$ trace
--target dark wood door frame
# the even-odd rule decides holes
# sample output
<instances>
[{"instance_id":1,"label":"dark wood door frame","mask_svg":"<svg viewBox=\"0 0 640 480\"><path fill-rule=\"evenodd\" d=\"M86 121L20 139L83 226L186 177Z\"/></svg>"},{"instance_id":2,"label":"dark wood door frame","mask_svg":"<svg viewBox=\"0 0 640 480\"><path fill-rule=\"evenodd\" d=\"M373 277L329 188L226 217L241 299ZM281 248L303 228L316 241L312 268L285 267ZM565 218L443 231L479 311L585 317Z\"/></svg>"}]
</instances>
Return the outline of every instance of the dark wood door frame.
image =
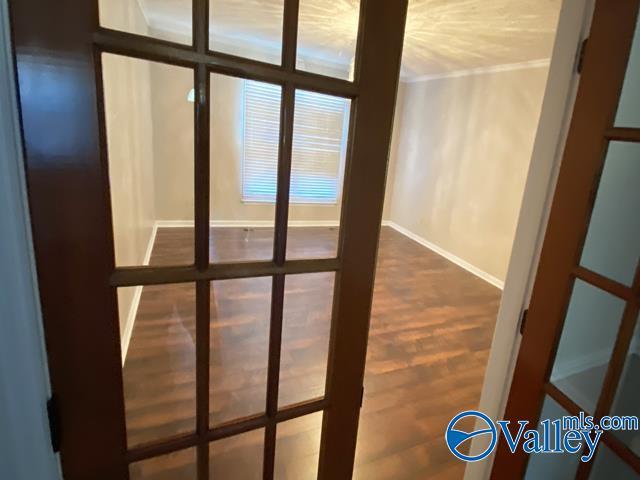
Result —
<instances>
[{"instance_id":1,"label":"dark wood door frame","mask_svg":"<svg viewBox=\"0 0 640 480\"><path fill-rule=\"evenodd\" d=\"M613 128L614 120L621 91L640 4L639 0L623 0L617 1L597 0L591 30L583 61L581 77L535 282L504 419L515 421L524 419L534 423L538 421L545 395L549 395L573 416L583 409L548 381L563 325L564 318L575 279L580 279L625 300L627 304L595 414L596 419L608 412L620 377L640 306L640 265L637 270L634 283L631 288L604 277L579 265L579 257L583 246L608 143L612 140L640 142L640 129ZM511 453L504 442L499 442L492 472L493 479L523 478L528 458L524 452ZM614 436L605 432L601 441L640 473L640 460ZM587 478L593 462L579 466L577 478Z\"/></svg>"},{"instance_id":2,"label":"dark wood door frame","mask_svg":"<svg viewBox=\"0 0 640 480\"><path fill-rule=\"evenodd\" d=\"M350 479L353 467L379 231L407 5L407 0L362 0L354 82L341 80L295 70L298 0L285 0L282 65L273 65L209 51L208 0L193 0L193 45L187 46L99 27L97 1L11 0L11 12L34 243L52 385L59 402L62 425L61 460L66 479L126 479L131 462L190 447L198 448L198 478L208 478L208 442L254 429L265 428L264 478L272 478L276 424L315 411L324 411L319 478ZM107 52L193 68L196 93L195 114L195 257L193 265L115 268L111 217L100 53ZM274 255L271 261L222 264L209 264L209 75L214 72L275 83L283 87ZM116 287L159 284L196 281L197 380L195 433L131 450L126 444ZM338 254L334 259L285 260L294 99L296 87L353 99ZM209 298L211 279L272 276L273 285L266 413L211 430L208 424ZM278 370L285 274L336 271L336 280L326 395L322 398L277 410Z\"/></svg>"}]
</instances>

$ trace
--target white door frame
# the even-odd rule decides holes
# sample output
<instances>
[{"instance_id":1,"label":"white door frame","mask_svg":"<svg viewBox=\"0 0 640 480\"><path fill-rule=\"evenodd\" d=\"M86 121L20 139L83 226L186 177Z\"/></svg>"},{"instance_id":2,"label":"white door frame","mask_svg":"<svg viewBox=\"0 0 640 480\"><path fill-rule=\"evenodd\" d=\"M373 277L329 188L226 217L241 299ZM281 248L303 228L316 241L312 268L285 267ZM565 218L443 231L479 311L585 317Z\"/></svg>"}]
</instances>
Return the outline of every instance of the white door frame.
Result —
<instances>
[{"instance_id":1,"label":"white door frame","mask_svg":"<svg viewBox=\"0 0 640 480\"><path fill-rule=\"evenodd\" d=\"M576 70L577 55L583 40L588 36L593 10L593 0L564 0L562 4L542 108L511 255L478 410L485 413L494 420L501 418L505 409L520 343L519 325L521 312L528 305L534 280L556 182L579 80ZM489 477L493 461L493 455L485 460L468 464L465 473L465 480L485 479ZM479 452L484 446L484 438L477 437L472 440L471 452Z\"/></svg>"},{"instance_id":2,"label":"white door frame","mask_svg":"<svg viewBox=\"0 0 640 480\"><path fill-rule=\"evenodd\" d=\"M0 406L0 477L15 480L61 480L58 456L52 452L46 405L50 392L36 274L33 252L25 180L12 53L7 0L0 0L0 262L3 273L0 277Z\"/></svg>"}]
</instances>

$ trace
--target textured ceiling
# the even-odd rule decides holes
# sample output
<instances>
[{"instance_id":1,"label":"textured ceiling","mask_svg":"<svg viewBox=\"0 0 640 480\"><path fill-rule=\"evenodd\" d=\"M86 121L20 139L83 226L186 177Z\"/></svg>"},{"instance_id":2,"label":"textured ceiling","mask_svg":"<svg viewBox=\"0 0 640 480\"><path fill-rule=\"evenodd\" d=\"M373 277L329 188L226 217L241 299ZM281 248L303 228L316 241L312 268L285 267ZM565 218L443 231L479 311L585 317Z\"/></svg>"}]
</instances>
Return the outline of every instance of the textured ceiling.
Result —
<instances>
[{"instance_id":1,"label":"textured ceiling","mask_svg":"<svg viewBox=\"0 0 640 480\"><path fill-rule=\"evenodd\" d=\"M550 57L561 0L410 0L403 59L403 77L407 79L455 71L543 59ZM350 64L357 21L357 0L300 0L300 13L301 51L340 64ZM211 14L215 21L211 29L219 41L232 43L238 40L245 42L255 41L260 48L278 50L282 19L282 0L211 0ZM191 25L191 0L139 0L151 28L189 36Z\"/></svg>"}]
</instances>

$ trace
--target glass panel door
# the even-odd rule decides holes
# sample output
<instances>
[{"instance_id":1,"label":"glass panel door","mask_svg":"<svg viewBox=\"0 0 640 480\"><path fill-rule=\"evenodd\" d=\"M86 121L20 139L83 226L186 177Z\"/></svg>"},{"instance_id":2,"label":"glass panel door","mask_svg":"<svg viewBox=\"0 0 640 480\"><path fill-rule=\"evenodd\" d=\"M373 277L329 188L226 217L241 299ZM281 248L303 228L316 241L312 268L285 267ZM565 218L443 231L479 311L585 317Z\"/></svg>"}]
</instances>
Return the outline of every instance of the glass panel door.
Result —
<instances>
[{"instance_id":1,"label":"glass panel door","mask_svg":"<svg viewBox=\"0 0 640 480\"><path fill-rule=\"evenodd\" d=\"M613 11L609 2L597 0L585 55L579 88L532 295L505 417L514 422L521 419L534 422L566 416L592 415L601 435L595 461L582 462L579 454L572 455L511 453L504 445L499 447L491 478L604 478L638 478L640 471L637 429L632 428L612 429L606 418L613 415L638 415L638 395L634 367L637 360L637 326L640 307L640 129L633 117L637 110L638 18L638 1L621 2Z\"/></svg>"},{"instance_id":2,"label":"glass panel door","mask_svg":"<svg viewBox=\"0 0 640 480\"><path fill-rule=\"evenodd\" d=\"M105 106L113 220L121 314L127 343L123 371L127 438L132 476L142 479L181 478L273 478L275 468L291 469L296 456L283 451L288 462L276 461L276 432L285 418L290 426L311 415L321 416L328 403L324 392L337 252L335 248L323 261L318 255L308 255L313 263L295 270L308 275L289 275L284 256L290 195L284 185L296 185L297 171L296 131L291 132L293 117L282 112L294 111L295 87L274 75L261 82L235 71L236 75L221 74L204 59L188 66L152 65L146 59L103 53ZM197 16L197 25L168 18L164 9L143 1L144 16L159 25L172 25L181 38L194 38L194 48L211 56L208 49L281 64L280 49L264 50L260 30L283 33L284 2L273 4L266 18L253 19L256 12L228 2L214 0L209 4L210 18ZM146 259L125 253L137 246L135 236L149 236ZM305 356L307 334L315 331L316 353ZM168 283L161 277L180 268L183 276ZM250 192L267 190L271 194L256 203ZM148 275L129 287L132 272ZM295 37L289 37L283 50L296 50ZM163 60L170 62L177 60L170 51ZM166 266L165 270L148 270L150 265ZM311 287L324 288L320 299ZM247 85L258 93L249 98ZM282 165L293 157L292 168Z\"/></svg>"},{"instance_id":3,"label":"glass panel door","mask_svg":"<svg viewBox=\"0 0 640 480\"><path fill-rule=\"evenodd\" d=\"M34 239L53 391L62 404L61 462L64 478L172 480L222 478L264 478L310 475L326 479L349 478L352 474L387 161L408 0L351 2L344 34L330 35L340 25L330 21L322 36L308 36L309 10L298 0L243 2L224 0L90 0L79 2L11 1ZM331 222L340 223L323 252L292 240L293 250L303 253L287 257L289 225L300 192L332 196ZM341 46L347 37L349 75L334 75L297 66L298 52L323 50L327 38ZM247 82L272 88L265 94L247 98ZM256 194L267 194L262 205L252 205ZM303 107L299 95L314 99ZM358 118L348 116L357 106Z\"/></svg>"}]
</instances>

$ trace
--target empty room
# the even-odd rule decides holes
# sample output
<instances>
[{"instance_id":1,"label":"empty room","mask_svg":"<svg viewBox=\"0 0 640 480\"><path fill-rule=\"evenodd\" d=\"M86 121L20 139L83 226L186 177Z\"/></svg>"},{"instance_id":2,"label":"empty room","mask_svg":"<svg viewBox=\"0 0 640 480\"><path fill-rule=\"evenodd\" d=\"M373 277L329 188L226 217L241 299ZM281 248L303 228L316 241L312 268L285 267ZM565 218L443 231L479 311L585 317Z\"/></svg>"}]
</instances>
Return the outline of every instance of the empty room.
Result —
<instances>
[{"instance_id":1,"label":"empty room","mask_svg":"<svg viewBox=\"0 0 640 480\"><path fill-rule=\"evenodd\" d=\"M12 275L0 279L0 426L9 442L1 442L0 477L15 480L195 480L218 479L251 480L637 479L640 471L637 383L640 277L639 169L640 1L636 0L65 0L0 0L0 127L0 225L0 259Z\"/></svg>"},{"instance_id":2,"label":"empty room","mask_svg":"<svg viewBox=\"0 0 640 480\"><path fill-rule=\"evenodd\" d=\"M545 88L560 2L498 2L489 6L457 5L415 1L409 5L388 172L373 302L355 472L358 478L463 478L463 465L450 455L440 438L455 413L478 405ZM329 259L337 256L351 108L351 99L304 90L295 90L286 238L276 238L282 86L214 72L205 82L209 89L210 261L227 263L269 261L285 243L285 260ZM195 260L194 185L194 107L198 80L188 68L103 53L103 75L116 267L188 265ZM210 283L209 426L216 428L263 413L268 400L269 385L277 375L277 406L286 407L323 399L327 377L335 272L287 275L280 286L268 277L217 280ZM118 288L128 446L134 447L191 432L196 414L196 285L189 283ZM297 69L348 80L352 77L359 2L300 2L299 8ZM213 2L210 7L209 48L266 62L278 62L281 54L282 2L254 2L255 20L247 21L246 9L235 2ZM122 0L101 3L101 19L105 26L187 44L191 42L189 3ZM317 412L277 425L274 478L300 479L316 477L323 414ZM210 444L211 473L228 478L258 478L262 475L264 430L256 430ZM270 340L273 302L282 302L280 352L274 369ZM176 470L194 468L192 451L168 461L166 478L175 478ZM157 467L143 462L131 468L135 477L150 478Z\"/></svg>"}]
</instances>

